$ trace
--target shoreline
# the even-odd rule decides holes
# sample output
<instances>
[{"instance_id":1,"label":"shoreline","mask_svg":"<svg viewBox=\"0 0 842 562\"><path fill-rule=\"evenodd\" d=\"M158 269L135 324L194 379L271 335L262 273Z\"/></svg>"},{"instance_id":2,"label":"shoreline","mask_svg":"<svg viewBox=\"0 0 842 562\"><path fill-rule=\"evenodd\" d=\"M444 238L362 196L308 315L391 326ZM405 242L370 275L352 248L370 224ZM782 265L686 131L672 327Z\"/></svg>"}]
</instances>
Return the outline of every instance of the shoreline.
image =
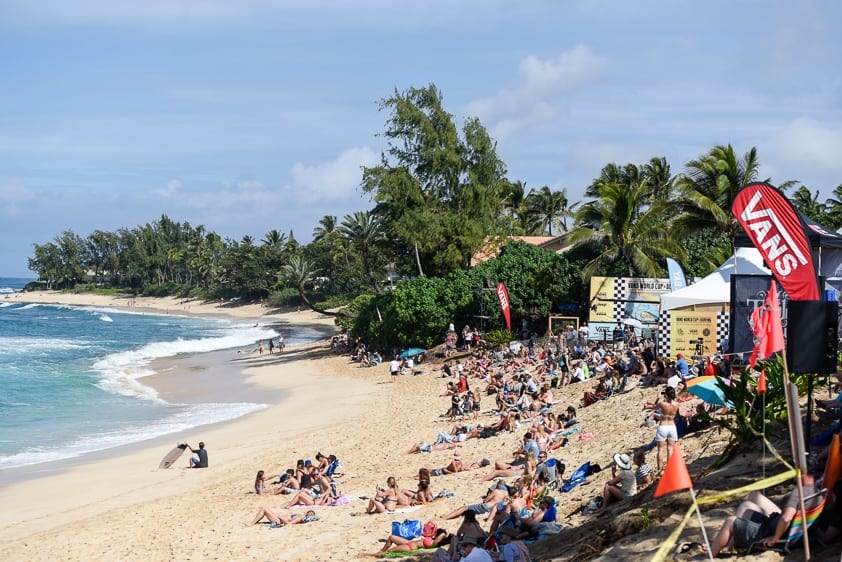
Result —
<instances>
[{"instance_id":1,"label":"shoreline","mask_svg":"<svg viewBox=\"0 0 842 562\"><path fill-rule=\"evenodd\" d=\"M260 560L311 561L362 560L382 546L378 541L389 535L391 521L407 519L434 520L453 533L461 521L444 521L444 515L459 507L477 502L492 484L486 469L436 477L432 481L432 493L449 490L453 497L402 512L365 515L364 495L370 495L392 475L400 487L412 488L419 468L445 467L455 456L452 450L407 454L413 443L432 442L440 431L449 431L455 424L439 414L447 410L450 400L442 394L449 379L441 378L438 359L418 365L420 376L389 377L388 364L366 369L333 352L323 341L288 348L280 357L252 356L235 361L247 383L259 391L286 393L279 403L235 420L169 436L170 440L132 446L114 457L71 468L52 477L29 480L0 489L0 503L15 508L0 511L0 558L44 562L136 559L154 561L222 559L237 562ZM580 409L577 417L581 431L553 454L567 465L566 476L587 461L609 467L614 454L650 443L654 431L643 423L641 405L656 398L660 389L633 387L606 402ZM294 466L297 459L313 459L317 451L338 456L345 474L336 485L351 501L347 505L315 509L320 521L274 529L261 525L246 526L258 508L269 507L287 515L304 511L284 508L290 496L255 495L253 485L257 469L272 475ZM581 514L581 507L601 492L612 471L604 470L567 494L556 493L560 523L568 527L558 539L576 541L578 536L610 523L607 519L593 520ZM601 555L610 559L649 560L676 524L675 517L662 515L647 529L602 546ZM483 459L509 461L521 444L525 426L487 439L470 439L459 447L464 464ZM173 469L155 470L160 460L175 441L206 442L211 467L200 470L186 470L184 455ZM725 441L709 431L702 439L682 439L687 464L696 472L723 450ZM592 380L555 389L554 414L578 403L593 384ZM466 417L461 423L494 423L494 399L483 396L483 411L476 421ZM706 526L711 534L728 511L715 506L706 512ZM614 509L619 521L635 515L645 497ZM281 316L293 323L303 323L308 316L325 325L329 320L309 313L293 312ZM702 541L697 521L690 520L681 541ZM471 378L472 389L483 389L485 383ZM699 489L710 488L711 480L701 480ZM270 321L275 315L265 314L260 321Z\"/></svg>"},{"instance_id":2,"label":"shoreline","mask_svg":"<svg viewBox=\"0 0 842 562\"><path fill-rule=\"evenodd\" d=\"M243 361L249 357L233 355L233 349L181 354L153 360L149 365L154 374L140 378L139 382L153 389L160 398L171 404L252 403L267 408L279 404L287 398L287 393L278 389L262 389L248 380L245 370L251 365ZM2 301L24 304L63 305L78 307L87 307L124 312L164 315L176 313L185 317L224 318L234 322L245 322L280 328L297 324L276 313L269 315L262 313L260 305L247 305L242 309L232 308L223 304L199 305L196 312L184 309L184 305L171 298L133 298L133 306L127 306L126 298L87 294L72 294L44 291L37 293L15 293L6 295ZM186 431L173 432L103 449L86 452L75 456L0 470L0 489L21 482L41 478L51 477L75 467L83 466L123 455L133 448L171 443L175 436ZM329 333L334 332L319 318L307 318L301 325ZM257 412L251 412L230 419L200 424L188 432L234 422ZM182 305L182 310L175 310L175 305ZM217 310L224 307L224 313Z\"/></svg>"}]
</instances>

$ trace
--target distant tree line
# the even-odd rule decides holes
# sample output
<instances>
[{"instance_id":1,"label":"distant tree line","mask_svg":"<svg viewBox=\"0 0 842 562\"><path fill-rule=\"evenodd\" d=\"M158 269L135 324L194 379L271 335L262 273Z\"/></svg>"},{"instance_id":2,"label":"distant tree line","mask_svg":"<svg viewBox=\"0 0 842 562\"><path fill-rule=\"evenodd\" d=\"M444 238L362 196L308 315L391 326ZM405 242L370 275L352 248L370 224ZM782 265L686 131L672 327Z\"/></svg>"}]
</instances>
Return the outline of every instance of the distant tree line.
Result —
<instances>
[{"instance_id":1,"label":"distant tree line","mask_svg":"<svg viewBox=\"0 0 842 562\"><path fill-rule=\"evenodd\" d=\"M525 181L511 181L493 140L478 118L467 118L460 128L452 115L444 110L442 95L434 85L394 92L379 105L388 116L383 136L388 142L378 165L362 169L361 189L372 196L373 208L342 217L324 216L314 230L311 243L300 245L292 234L272 229L258 241L250 236L231 241L201 226L175 222L166 216L138 227L110 232L98 230L84 237L67 230L46 244L35 244L29 267L47 288L71 288L83 283L146 294L176 294L210 298L268 299L279 304L297 302L319 310L349 303L342 323L359 335L382 344L432 344L449 321L472 322L481 307L499 328L499 309L488 305L487 279L507 281L516 318L538 318L564 304L577 304L585 316L590 275L662 277L667 256L676 259L690 276L707 274L729 257L739 226L729 211L735 195L744 184L758 179L759 158L754 147L740 157L730 145L720 145L684 165L684 171L675 175L664 157L655 157L642 164L607 164L585 190L584 201L570 203L566 189L527 188ZM830 228L842 227L842 184L836 187L831 198L820 202L818 192L791 180L777 184L803 213ZM515 235L555 235L565 232L572 249L558 256L520 244L504 246L500 256L469 270L473 255Z\"/></svg>"}]
</instances>

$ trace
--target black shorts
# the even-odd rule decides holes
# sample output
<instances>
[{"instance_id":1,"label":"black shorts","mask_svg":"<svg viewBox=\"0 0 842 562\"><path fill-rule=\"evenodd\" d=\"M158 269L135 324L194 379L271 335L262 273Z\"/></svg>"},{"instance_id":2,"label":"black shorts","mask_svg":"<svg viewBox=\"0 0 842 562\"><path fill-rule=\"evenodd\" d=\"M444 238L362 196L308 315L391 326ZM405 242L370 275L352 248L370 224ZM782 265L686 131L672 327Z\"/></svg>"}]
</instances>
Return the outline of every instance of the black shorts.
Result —
<instances>
[{"instance_id":1,"label":"black shorts","mask_svg":"<svg viewBox=\"0 0 842 562\"><path fill-rule=\"evenodd\" d=\"M756 512L751 512L751 519L738 518L734 520L732 531L735 546L739 549L746 549L754 543L773 534L775 528L780 516L780 512L769 516Z\"/></svg>"}]
</instances>

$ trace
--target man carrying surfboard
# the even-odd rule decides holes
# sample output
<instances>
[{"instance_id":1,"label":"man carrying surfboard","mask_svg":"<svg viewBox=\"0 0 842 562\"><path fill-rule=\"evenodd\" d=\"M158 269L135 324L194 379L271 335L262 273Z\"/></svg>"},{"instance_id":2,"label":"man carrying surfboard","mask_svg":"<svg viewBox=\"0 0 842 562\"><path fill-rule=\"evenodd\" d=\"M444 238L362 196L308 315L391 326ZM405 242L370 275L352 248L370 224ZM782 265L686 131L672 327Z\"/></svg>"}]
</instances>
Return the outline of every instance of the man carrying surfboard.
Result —
<instances>
[{"instance_id":1,"label":"man carrying surfboard","mask_svg":"<svg viewBox=\"0 0 842 562\"><path fill-rule=\"evenodd\" d=\"M209 466L208 461L208 454L205 448L204 442L199 442L199 449L194 449L188 445L188 447L196 456L190 458L189 468L206 468Z\"/></svg>"}]
</instances>

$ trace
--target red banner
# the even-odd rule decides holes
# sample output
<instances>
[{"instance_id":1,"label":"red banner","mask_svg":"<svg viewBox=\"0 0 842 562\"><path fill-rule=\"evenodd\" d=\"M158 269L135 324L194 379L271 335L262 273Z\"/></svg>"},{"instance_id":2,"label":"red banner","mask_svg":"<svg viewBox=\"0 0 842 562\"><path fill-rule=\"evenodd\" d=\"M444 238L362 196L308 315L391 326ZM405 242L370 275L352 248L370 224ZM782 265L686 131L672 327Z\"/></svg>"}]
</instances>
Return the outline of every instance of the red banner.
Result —
<instances>
[{"instance_id":1,"label":"red banner","mask_svg":"<svg viewBox=\"0 0 842 562\"><path fill-rule=\"evenodd\" d=\"M504 318L506 322L507 330L511 331L510 305L508 293L506 287L503 282L499 282L496 290Z\"/></svg>"},{"instance_id":2,"label":"red banner","mask_svg":"<svg viewBox=\"0 0 842 562\"><path fill-rule=\"evenodd\" d=\"M818 281L812 259L810 246L800 218L787 199L774 187L765 183L752 183L743 187L737 194L732 205L732 212L735 216L791 300L819 300Z\"/></svg>"}]
</instances>

